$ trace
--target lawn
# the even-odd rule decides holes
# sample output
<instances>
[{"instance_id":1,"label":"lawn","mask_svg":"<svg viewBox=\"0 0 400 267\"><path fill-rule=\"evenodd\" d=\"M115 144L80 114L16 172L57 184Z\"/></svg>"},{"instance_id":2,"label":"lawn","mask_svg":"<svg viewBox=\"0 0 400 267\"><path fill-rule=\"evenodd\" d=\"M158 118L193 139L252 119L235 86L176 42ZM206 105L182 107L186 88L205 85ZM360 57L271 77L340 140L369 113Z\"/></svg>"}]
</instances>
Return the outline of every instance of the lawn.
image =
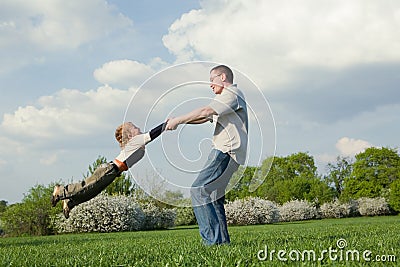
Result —
<instances>
[{"instance_id":1,"label":"lawn","mask_svg":"<svg viewBox=\"0 0 400 267\"><path fill-rule=\"evenodd\" d=\"M196 226L159 231L114 233L98 234L76 234L36 237L0 238L0 266L7 266L289 266L398 266L400 261L400 216L389 216L387 217L370 217L320 220L252 226L233 227L229 228L232 244L228 246L217 246L209 247L202 245Z\"/></svg>"}]
</instances>

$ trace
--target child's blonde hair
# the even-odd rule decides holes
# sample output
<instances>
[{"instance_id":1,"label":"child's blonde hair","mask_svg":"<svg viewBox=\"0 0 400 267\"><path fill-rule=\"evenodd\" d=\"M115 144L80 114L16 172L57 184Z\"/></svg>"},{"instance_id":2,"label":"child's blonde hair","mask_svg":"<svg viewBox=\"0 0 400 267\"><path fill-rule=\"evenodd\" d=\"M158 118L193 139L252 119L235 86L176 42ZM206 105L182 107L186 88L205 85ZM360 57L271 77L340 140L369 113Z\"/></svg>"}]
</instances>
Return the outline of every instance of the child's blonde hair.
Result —
<instances>
[{"instance_id":1,"label":"child's blonde hair","mask_svg":"<svg viewBox=\"0 0 400 267\"><path fill-rule=\"evenodd\" d=\"M125 122L117 127L115 133L115 137L119 144L121 148L122 149L123 149L130 139L133 137L132 132L132 128L136 127L135 126L132 122Z\"/></svg>"}]
</instances>

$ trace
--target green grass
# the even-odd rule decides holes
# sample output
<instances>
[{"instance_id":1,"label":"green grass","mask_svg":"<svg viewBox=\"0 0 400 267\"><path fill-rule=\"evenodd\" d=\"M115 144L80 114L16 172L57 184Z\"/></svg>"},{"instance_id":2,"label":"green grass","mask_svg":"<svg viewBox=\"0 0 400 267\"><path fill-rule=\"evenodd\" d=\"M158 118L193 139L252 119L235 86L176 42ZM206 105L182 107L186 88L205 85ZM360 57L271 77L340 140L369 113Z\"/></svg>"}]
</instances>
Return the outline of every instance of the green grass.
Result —
<instances>
[{"instance_id":1,"label":"green grass","mask_svg":"<svg viewBox=\"0 0 400 267\"><path fill-rule=\"evenodd\" d=\"M196 226L162 231L135 232L96 234L77 234L36 237L4 238L0 240L0 266L7 266L289 266L398 266L400 261L400 216L391 216L387 217L369 217L310 221L253 226L229 227L232 243L228 246L215 246L209 247L202 245ZM297 256L292 250L315 250L317 260L293 261L288 256ZM372 253L369 257L374 260L376 255L395 255L396 259L390 258L391 262L382 263L372 262L365 262L362 258L362 252L369 249ZM344 259L347 250L359 250L361 261ZM337 256L337 260L330 260L328 254L324 254L324 259L319 262L320 253L330 248L338 251L331 256ZM280 261L276 252L270 257L271 250L283 250L287 252L283 257L287 258L287 262ZM260 250L264 250L268 246L268 258L263 261L258 259L257 255ZM347 246L340 250L336 247L336 241L344 238L347 242ZM339 259L342 252L342 260Z\"/></svg>"}]
</instances>

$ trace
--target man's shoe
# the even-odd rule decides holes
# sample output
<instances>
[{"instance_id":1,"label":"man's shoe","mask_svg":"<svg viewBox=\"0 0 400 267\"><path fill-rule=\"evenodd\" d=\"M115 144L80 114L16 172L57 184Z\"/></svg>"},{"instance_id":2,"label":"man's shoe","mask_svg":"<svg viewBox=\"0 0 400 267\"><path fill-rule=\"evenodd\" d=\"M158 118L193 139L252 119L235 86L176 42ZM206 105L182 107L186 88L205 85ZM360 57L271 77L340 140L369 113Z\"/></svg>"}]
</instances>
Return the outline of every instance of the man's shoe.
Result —
<instances>
[{"instance_id":1,"label":"man's shoe","mask_svg":"<svg viewBox=\"0 0 400 267\"><path fill-rule=\"evenodd\" d=\"M60 197L61 197L63 192L63 188L59 185L56 185L54 188L51 198L51 203L53 208L54 207L57 205L58 201L60 201Z\"/></svg>"},{"instance_id":2,"label":"man's shoe","mask_svg":"<svg viewBox=\"0 0 400 267\"><path fill-rule=\"evenodd\" d=\"M67 199L62 201L63 210L63 214L66 219L68 219L69 218L70 208L69 209L68 204L69 200Z\"/></svg>"}]
</instances>

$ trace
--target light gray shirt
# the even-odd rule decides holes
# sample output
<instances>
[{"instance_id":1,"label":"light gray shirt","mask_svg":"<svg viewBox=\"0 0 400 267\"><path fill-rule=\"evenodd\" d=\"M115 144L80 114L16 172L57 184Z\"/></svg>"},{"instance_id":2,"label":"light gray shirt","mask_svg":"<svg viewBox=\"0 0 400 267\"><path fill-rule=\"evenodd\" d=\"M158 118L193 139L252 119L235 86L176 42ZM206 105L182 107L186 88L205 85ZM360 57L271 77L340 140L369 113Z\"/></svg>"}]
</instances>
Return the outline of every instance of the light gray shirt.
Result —
<instances>
[{"instance_id":1,"label":"light gray shirt","mask_svg":"<svg viewBox=\"0 0 400 267\"><path fill-rule=\"evenodd\" d=\"M247 107L243 93L238 89L236 84L224 88L221 94L216 95L215 97L208 106L212 108L218 115L213 116L212 120L215 124L215 128L213 138L213 142L214 148L228 154L239 164L243 165L246 161L246 157L248 137L248 120Z\"/></svg>"},{"instance_id":2,"label":"light gray shirt","mask_svg":"<svg viewBox=\"0 0 400 267\"><path fill-rule=\"evenodd\" d=\"M124 148L116 158L116 160L121 161L119 162L124 162L127 166L129 168L131 167L141 159L142 159L145 153L145 145L151 141L151 138L149 133L143 133L145 134L140 134L135 136L126 144Z\"/></svg>"}]
</instances>

